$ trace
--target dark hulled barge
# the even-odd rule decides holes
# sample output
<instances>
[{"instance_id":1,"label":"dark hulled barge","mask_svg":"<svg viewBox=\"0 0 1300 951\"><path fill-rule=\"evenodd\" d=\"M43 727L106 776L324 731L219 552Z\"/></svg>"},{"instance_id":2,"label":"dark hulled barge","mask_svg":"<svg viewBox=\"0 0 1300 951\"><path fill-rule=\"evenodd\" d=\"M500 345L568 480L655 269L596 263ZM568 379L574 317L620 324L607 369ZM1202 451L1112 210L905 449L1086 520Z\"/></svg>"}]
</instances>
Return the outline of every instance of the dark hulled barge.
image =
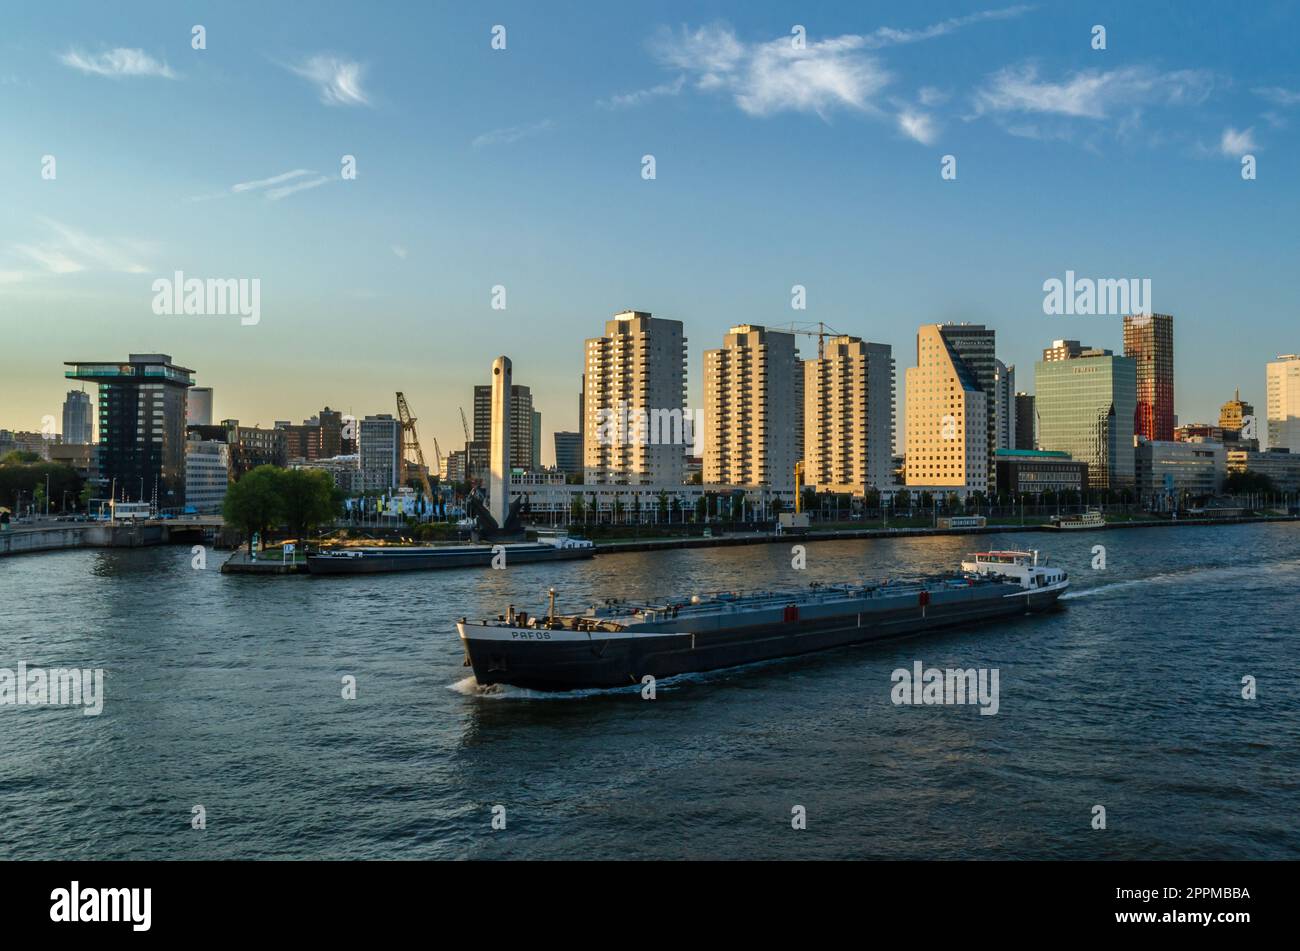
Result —
<instances>
[{"instance_id":1,"label":"dark hulled barge","mask_svg":"<svg viewBox=\"0 0 1300 951\"><path fill-rule=\"evenodd\" d=\"M960 575L870 584L811 585L808 589L745 594L725 593L661 603L610 602L573 616L555 613L553 590L550 610L542 616L510 610L494 619L457 622L467 662L480 685L502 684L547 691L616 687L640 683L646 675L658 678L743 665L937 629L1052 609L1069 584L1067 573L1039 561L1038 552L984 552L963 563Z\"/></svg>"}]
</instances>

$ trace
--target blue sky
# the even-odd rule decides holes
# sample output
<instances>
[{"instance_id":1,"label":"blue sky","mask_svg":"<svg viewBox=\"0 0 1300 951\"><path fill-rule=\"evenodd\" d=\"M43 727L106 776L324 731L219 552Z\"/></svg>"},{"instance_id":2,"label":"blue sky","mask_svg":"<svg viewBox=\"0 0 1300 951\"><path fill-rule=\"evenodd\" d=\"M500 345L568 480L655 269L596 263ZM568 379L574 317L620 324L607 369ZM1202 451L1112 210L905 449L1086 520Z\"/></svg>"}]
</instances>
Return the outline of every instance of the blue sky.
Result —
<instances>
[{"instance_id":1,"label":"blue sky","mask_svg":"<svg viewBox=\"0 0 1300 951\"><path fill-rule=\"evenodd\" d=\"M916 325L948 319L991 323L1025 390L1041 347L1060 336L1120 349L1117 317L1045 317L1042 284L1051 277L1151 278L1156 310L1176 315L1177 410L1181 421L1212 418L1236 385L1262 408L1265 361L1300 348L1295 329L1296 130L1300 121L1300 66L1293 48L1299 16L1283 2L1238 9L1206 4L761 3L557 4L134 3L124 8L93 2L5 8L0 26L0 428L33 429L63 401L62 360L167 351L216 390L216 414L264 424L305 418L325 404L360 414L393 411L393 390L405 390L427 441L458 445L459 415L498 352L513 357L516 381L532 385L546 431L574 428L583 342L617 309L637 308L686 321L692 405L699 405L702 350L717 345L731 323L817 322L894 346L900 378L913 360ZM152 281L177 270L201 278L261 278L261 321L154 315ZM807 287L807 310L790 310L791 285ZM1258 179L1241 179L1241 154L1256 156ZM941 156L956 156L957 180L941 180ZM356 156L356 180L340 177L342 155ZM1106 26L1106 50L1091 49L1093 24ZM206 27L206 50L191 49L192 25ZM642 155L655 155L656 179L641 179ZM506 50L490 48L494 24L506 27ZM806 27L806 48L793 51L792 26ZM507 290L505 311L490 308L496 284ZM55 156L56 179L41 178L43 156Z\"/></svg>"}]
</instances>

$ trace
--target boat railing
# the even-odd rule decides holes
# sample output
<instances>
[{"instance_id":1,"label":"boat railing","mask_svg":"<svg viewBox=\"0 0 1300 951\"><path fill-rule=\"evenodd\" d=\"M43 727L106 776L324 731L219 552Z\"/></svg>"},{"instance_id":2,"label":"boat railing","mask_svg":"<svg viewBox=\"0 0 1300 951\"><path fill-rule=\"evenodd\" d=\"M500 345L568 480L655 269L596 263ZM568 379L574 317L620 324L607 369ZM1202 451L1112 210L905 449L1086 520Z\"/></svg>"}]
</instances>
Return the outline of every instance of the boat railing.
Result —
<instances>
[{"instance_id":1,"label":"boat railing","mask_svg":"<svg viewBox=\"0 0 1300 951\"><path fill-rule=\"evenodd\" d=\"M815 583L804 589L740 591L730 590L701 594L689 600L636 602L612 600L596 608L593 617L651 617L655 619L713 613L730 607L739 610L760 610L792 603L803 604L822 604L836 601L906 595L948 586L967 586L970 580L945 577L932 579L898 579L874 582L828 584Z\"/></svg>"}]
</instances>

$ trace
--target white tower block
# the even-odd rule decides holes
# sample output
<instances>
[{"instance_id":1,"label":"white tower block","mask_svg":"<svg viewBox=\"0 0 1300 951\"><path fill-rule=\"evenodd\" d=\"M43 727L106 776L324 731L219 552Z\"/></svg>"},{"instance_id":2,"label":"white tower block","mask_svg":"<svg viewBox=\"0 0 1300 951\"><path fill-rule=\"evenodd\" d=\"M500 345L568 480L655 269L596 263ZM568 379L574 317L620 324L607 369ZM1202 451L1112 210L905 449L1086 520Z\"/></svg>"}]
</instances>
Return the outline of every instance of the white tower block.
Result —
<instances>
[{"instance_id":1,"label":"white tower block","mask_svg":"<svg viewBox=\"0 0 1300 951\"><path fill-rule=\"evenodd\" d=\"M511 435L510 431L512 379L512 364L507 356L499 356L493 363L492 373L490 451L489 509L498 526L504 527L509 506L509 489L511 469L510 450Z\"/></svg>"}]
</instances>

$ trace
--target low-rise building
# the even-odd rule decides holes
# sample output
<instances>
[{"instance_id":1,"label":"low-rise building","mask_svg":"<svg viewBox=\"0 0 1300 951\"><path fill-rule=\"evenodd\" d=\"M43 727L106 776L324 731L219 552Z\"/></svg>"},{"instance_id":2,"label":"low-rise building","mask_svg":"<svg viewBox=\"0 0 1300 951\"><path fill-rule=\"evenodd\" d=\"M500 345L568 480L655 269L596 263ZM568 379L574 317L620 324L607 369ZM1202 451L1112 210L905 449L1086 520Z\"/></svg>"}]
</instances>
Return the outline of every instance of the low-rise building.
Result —
<instances>
[{"instance_id":1,"label":"low-rise building","mask_svg":"<svg viewBox=\"0 0 1300 951\"><path fill-rule=\"evenodd\" d=\"M291 468L323 471L329 474L337 487L348 497L354 497L363 494L365 490L365 474L361 467L360 454L351 454L294 463Z\"/></svg>"},{"instance_id":2,"label":"low-rise building","mask_svg":"<svg viewBox=\"0 0 1300 951\"><path fill-rule=\"evenodd\" d=\"M1000 490L1016 494L1039 495L1046 492L1059 493L1065 491L1084 492L1088 486L1088 463L1072 459L1069 452L1026 449L998 449L995 456Z\"/></svg>"},{"instance_id":3,"label":"low-rise building","mask_svg":"<svg viewBox=\"0 0 1300 951\"><path fill-rule=\"evenodd\" d=\"M1284 449L1272 449L1265 451L1257 451L1229 449L1226 454L1226 465L1229 472L1236 473L1249 471L1267 476L1278 492L1300 492L1300 454Z\"/></svg>"},{"instance_id":4,"label":"low-rise building","mask_svg":"<svg viewBox=\"0 0 1300 951\"><path fill-rule=\"evenodd\" d=\"M1201 498L1212 496L1220 492L1227 472L1225 447L1222 443L1194 437L1186 442L1155 440L1135 437L1135 464L1137 487L1140 500L1158 510L1172 508L1184 497Z\"/></svg>"}]
</instances>

